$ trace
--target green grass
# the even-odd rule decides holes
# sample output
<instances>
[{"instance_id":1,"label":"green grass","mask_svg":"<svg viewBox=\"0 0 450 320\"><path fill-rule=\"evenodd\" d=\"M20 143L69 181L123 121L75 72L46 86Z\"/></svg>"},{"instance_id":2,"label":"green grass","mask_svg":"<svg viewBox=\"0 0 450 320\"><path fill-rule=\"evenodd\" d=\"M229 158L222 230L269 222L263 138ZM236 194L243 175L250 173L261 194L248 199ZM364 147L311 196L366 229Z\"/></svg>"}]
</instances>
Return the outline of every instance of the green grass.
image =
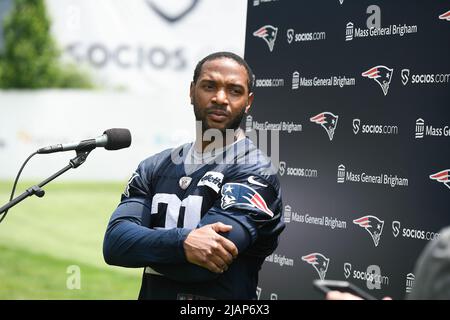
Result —
<instances>
[{"instance_id":1,"label":"green grass","mask_svg":"<svg viewBox=\"0 0 450 320\"><path fill-rule=\"evenodd\" d=\"M31 197L25 200L10 210L7 217L0 225L0 299L136 299L139 290L141 270L107 266L102 257L102 245L104 233L111 214L117 205L125 183L103 183L53 182L44 188L46 194L43 198ZM67 277L66 270L69 265L77 265L81 268L82 290L68 290L65 286ZM0 182L0 200L1 206L8 201L12 182ZM26 188L36 183L28 181L19 185L15 195L20 194Z\"/></svg>"},{"instance_id":2,"label":"green grass","mask_svg":"<svg viewBox=\"0 0 450 320\"><path fill-rule=\"evenodd\" d=\"M0 266L0 299L75 299L79 300L86 299L136 299L139 291L139 281L136 277L79 263L76 259L68 260L58 259L41 254L33 254L28 251L0 246L2 262ZM75 264L80 273L74 274L73 268Z\"/></svg>"}]
</instances>

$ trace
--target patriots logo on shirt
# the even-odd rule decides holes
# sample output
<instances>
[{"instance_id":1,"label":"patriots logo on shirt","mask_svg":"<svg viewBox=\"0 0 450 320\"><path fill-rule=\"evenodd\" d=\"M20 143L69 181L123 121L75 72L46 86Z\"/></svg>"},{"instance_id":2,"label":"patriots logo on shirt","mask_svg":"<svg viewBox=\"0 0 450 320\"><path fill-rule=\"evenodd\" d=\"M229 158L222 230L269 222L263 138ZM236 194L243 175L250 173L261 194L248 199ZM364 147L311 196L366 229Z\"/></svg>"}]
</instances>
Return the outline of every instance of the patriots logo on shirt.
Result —
<instances>
[{"instance_id":1,"label":"patriots logo on shirt","mask_svg":"<svg viewBox=\"0 0 450 320\"><path fill-rule=\"evenodd\" d=\"M378 246L382 232L384 223L384 221L382 221L376 217L371 215L369 215L353 220L353 222L361 227L365 228L366 230L371 236L376 247L377 246Z\"/></svg>"},{"instance_id":2,"label":"patriots logo on shirt","mask_svg":"<svg viewBox=\"0 0 450 320\"><path fill-rule=\"evenodd\" d=\"M275 27L270 25L265 25L253 33L254 36L262 38L267 44L269 47L269 49L272 53L275 42L278 28Z\"/></svg>"},{"instance_id":3,"label":"patriots logo on shirt","mask_svg":"<svg viewBox=\"0 0 450 320\"><path fill-rule=\"evenodd\" d=\"M378 83L382 89L385 96L387 95L393 72L393 69L385 66L380 65L375 67L374 67L362 73L362 76L371 79L375 80Z\"/></svg>"},{"instance_id":4,"label":"patriots logo on shirt","mask_svg":"<svg viewBox=\"0 0 450 320\"><path fill-rule=\"evenodd\" d=\"M222 209L227 209L231 207L246 206L254 208L257 208L271 217L275 214L271 211L268 207L264 199L257 191L250 187L246 185L239 183L226 183L222 188L221 195L222 193L221 204Z\"/></svg>"},{"instance_id":5,"label":"patriots logo on shirt","mask_svg":"<svg viewBox=\"0 0 450 320\"><path fill-rule=\"evenodd\" d=\"M330 141L332 141L337 124L338 118L338 116L333 114L330 112L323 112L311 118L310 117L310 121L321 125L326 131L329 137Z\"/></svg>"},{"instance_id":6,"label":"patriots logo on shirt","mask_svg":"<svg viewBox=\"0 0 450 320\"><path fill-rule=\"evenodd\" d=\"M323 254L319 253L312 253L301 257L301 259L309 264L311 264L317 272L318 273L321 280L324 280L328 267L330 259L325 257Z\"/></svg>"}]
</instances>

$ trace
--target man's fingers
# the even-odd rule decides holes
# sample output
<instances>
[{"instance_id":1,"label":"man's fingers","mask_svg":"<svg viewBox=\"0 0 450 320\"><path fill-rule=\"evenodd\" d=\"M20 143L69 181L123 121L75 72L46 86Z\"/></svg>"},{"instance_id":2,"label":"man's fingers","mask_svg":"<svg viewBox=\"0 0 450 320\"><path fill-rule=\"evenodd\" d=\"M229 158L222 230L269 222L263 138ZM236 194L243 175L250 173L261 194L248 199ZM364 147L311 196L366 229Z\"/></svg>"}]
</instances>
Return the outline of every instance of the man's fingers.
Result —
<instances>
[{"instance_id":1,"label":"man's fingers","mask_svg":"<svg viewBox=\"0 0 450 320\"><path fill-rule=\"evenodd\" d=\"M228 266L225 261L223 261L220 257L216 256L213 256L209 258L202 266L212 272L217 273L222 273L227 270L228 270Z\"/></svg>"},{"instance_id":2,"label":"man's fingers","mask_svg":"<svg viewBox=\"0 0 450 320\"><path fill-rule=\"evenodd\" d=\"M200 266L205 268L214 273L222 273L221 268L219 268L216 264L211 261L207 261L206 264L204 264L200 265Z\"/></svg>"},{"instance_id":3,"label":"man's fingers","mask_svg":"<svg viewBox=\"0 0 450 320\"><path fill-rule=\"evenodd\" d=\"M222 273L228 269L228 264L222 259L218 256L215 256L214 258L208 261L208 269L213 272L218 273Z\"/></svg>"},{"instance_id":4,"label":"man's fingers","mask_svg":"<svg viewBox=\"0 0 450 320\"><path fill-rule=\"evenodd\" d=\"M233 258L236 258L238 254L238 250L234 243L224 237L220 236L220 240L219 241L225 250L231 254Z\"/></svg>"},{"instance_id":5,"label":"man's fingers","mask_svg":"<svg viewBox=\"0 0 450 320\"><path fill-rule=\"evenodd\" d=\"M227 248L225 248L223 244L219 240L219 244L216 250L218 251L216 252L218 256L219 257L228 265L230 265L233 261L234 256L233 255ZM228 240L224 238L220 236L222 238L225 240ZM234 247L234 244L233 245Z\"/></svg>"},{"instance_id":6,"label":"man's fingers","mask_svg":"<svg viewBox=\"0 0 450 320\"><path fill-rule=\"evenodd\" d=\"M218 222L211 225L211 226L215 232L219 233L220 232L227 232L231 231L232 227L231 225L225 225L225 224L221 222Z\"/></svg>"},{"instance_id":7,"label":"man's fingers","mask_svg":"<svg viewBox=\"0 0 450 320\"><path fill-rule=\"evenodd\" d=\"M224 248L227 251L231 254L233 258L236 258L238 254L238 250L234 243L222 236L219 236L219 242ZM218 222L211 225L211 226L214 231L218 233L221 232L227 232L231 231L232 227L231 225L226 225L221 222Z\"/></svg>"},{"instance_id":8,"label":"man's fingers","mask_svg":"<svg viewBox=\"0 0 450 320\"><path fill-rule=\"evenodd\" d=\"M362 298L346 292L334 291L329 291L326 295L326 299L329 300L362 300Z\"/></svg>"},{"instance_id":9,"label":"man's fingers","mask_svg":"<svg viewBox=\"0 0 450 320\"><path fill-rule=\"evenodd\" d=\"M227 270L229 265L233 263L233 259L237 257L238 251L234 243L217 233L231 230L231 226L219 222L210 225L206 225L198 229L195 229L189 233L183 245L185 250L187 261L205 268L216 273L221 273Z\"/></svg>"}]
</instances>

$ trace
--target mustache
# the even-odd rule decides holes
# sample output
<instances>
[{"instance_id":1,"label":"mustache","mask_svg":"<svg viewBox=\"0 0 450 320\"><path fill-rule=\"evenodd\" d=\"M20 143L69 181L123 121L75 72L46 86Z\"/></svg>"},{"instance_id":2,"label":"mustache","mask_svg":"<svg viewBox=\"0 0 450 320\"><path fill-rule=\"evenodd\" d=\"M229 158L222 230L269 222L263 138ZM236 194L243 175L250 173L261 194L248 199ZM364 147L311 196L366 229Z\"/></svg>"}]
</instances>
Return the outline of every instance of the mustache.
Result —
<instances>
[{"instance_id":1,"label":"mustache","mask_svg":"<svg viewBox=\"0 0 450 320\"><path fill-rule=\"evenodd\" d=\"M207 107L207 109L206 110L208 114L211 113L217 112L218 113L229 114L226 107L218 105L214 105Z\"/></svg>"}]
</instances>

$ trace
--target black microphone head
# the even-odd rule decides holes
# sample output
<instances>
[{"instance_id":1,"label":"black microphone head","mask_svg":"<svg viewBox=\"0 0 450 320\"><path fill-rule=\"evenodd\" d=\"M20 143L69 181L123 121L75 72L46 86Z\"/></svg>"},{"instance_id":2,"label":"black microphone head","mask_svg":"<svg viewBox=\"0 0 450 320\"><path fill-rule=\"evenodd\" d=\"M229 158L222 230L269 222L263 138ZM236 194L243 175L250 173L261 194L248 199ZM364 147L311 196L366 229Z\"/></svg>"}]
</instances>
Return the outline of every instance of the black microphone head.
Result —
<instances>
[{"instance_id":1,"label":"black microphone head","mask_svg":"<svg viewBox=\"0 0 450 320\"><path fill-rule=\"evenodd\" d=\"M128 129L118 128L112 128L114 129L109 129L104 132L105 135L106 133L107 138L107 142L104 148L108 150L116 150L129 147L131 144L131 140L132 140L130 131Z\"/></svg>"}]
</instances>

